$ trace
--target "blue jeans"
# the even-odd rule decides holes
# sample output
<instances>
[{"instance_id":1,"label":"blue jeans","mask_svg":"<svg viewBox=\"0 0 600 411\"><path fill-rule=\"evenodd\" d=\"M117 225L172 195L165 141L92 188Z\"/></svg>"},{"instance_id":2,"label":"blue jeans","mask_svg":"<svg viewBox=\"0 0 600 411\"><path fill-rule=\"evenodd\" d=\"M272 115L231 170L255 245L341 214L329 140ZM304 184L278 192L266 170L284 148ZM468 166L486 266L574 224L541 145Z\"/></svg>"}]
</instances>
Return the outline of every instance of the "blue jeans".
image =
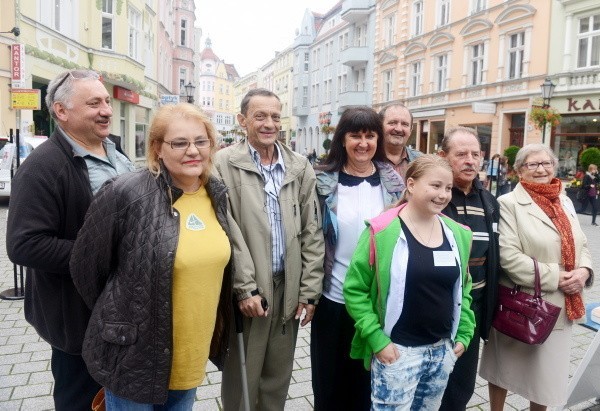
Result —
<instances>
[{"instance_id":1,"label":"blue jeans","mask_svg":"<svg viewBox=\"0 0 600 411\"><path fill-rule=\"evenodd\" d=\"M429 345L414 347L396 346L400 353L400 357L394 364L384 365L374 356L371 364L372 404L372 410L433 410L438 411L451 372L457 359L454 353L450 339L443 339L436 343Z\"/></svg>"},{"instance_id":2,"label":"blue jeans","mask_svg":"<svg viewBox=\"0 0 600 411\"><path fill-rule=\"evenodd\" d=\"M135 402L121 397L119 397L107 389L105 389L105 403L107 411L156 411L160 410L183 411L188 411L192 409L196 393L196 387L188 390L169 390L166 404L148 404Z\"/></svg>"}]
</instances>

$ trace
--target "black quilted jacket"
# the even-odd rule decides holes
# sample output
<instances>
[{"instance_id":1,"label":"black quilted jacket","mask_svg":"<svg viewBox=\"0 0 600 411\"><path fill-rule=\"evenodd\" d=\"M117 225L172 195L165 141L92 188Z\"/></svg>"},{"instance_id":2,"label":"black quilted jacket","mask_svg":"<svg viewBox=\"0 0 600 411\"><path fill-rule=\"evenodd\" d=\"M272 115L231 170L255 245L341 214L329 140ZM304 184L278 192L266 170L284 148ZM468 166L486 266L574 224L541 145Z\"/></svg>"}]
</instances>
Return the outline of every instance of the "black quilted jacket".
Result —
<instances>
[{"instance_id":1,"label":"black quilted jacket","mask_svg":"<svg viewBox=\"0 0 600 411\"><path fill-rule=\"evenodd\" d=\"M179 232L179 214L171 205L182 195L182 191L172 186L168 175L162 175L157 179L147 170L121 175L103 186L91 204L84 224L75 242L70 263L71 272L75 285L88 306L93 309L83 344L82 354L90 373L95 380L119 396L138 402L159 404L166 402L172 361L172 273ZM233 245L232 256L225 270L213 339L211 343L210 359L220 368L226 354L232 307ZM232 242L230 222L234 221L228 218L226 187L212 177L206 186L218 220Z\"/></svg>"}]
</instances>

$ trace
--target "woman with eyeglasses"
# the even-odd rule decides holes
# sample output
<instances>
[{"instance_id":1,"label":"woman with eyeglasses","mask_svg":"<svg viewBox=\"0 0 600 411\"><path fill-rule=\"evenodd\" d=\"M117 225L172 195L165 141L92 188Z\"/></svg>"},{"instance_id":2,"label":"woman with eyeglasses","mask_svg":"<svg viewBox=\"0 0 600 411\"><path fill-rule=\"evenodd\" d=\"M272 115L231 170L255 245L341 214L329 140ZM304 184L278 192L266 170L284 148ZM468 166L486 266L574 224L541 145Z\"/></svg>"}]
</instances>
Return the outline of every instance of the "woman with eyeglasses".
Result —
<instances>
[{"instance_id":1,"label":"woman with eyeglasses","mask_svg":"<svg viewBox=\"0 0 600 411\"><path fill-rule=\"evenodd\" d=\"M208 358L221 368L226 351L232 313L232 281L234 269L246 263L249 257L238 228L228 211L226 188L211 172L216 132L209 119L195 106L185 103L160 107L150 127L147 156L148 168L119 177L104 185L93 201L74 245L70 266L74 283L92 312L83 346L82 354L92 377L105 387L106 410L151 410L154 404L162 404L162 409L192 409L197 388L203 381Z\"/></svg>"},{"instance_id":2,"label":"woman with eyeglasses","mask_svg":"<svg viewBox=\"0 0 600 411\"><path fill-rule=\"evenodd\" d=\"M317 192L322 210L325 247L323 296L320 300L312 322L311 341L312 382L314 395L314 406L316 411L337 409L352 410L369 410L371 402L371 385L369 372L365 370L361 361L350 358L350 347L354 331L354 322L347 312L343 292L343 286L350 261L366 219L373 218L399 199L405 187L402 179L385 160L381 119L375 111L368 107L355 107L347 110L342 114L333 136L330 151L321 171L317 173Z\"/></svg>"},{"instance_id":3,"label":"woman with eyeglasses","mask_svg":"<svg viewBox=\"0 0 600 411\"><path fill-rule=\"evenodd\" d=\"M593 279L592 262L585 235L582 231L572 202L564 193L561 182L555 175L558 159L550 148L542 144L531 144L519 149L513 167L521 179L513 191L499 198L500 210L499 234L500 260L503 271L500 275L500 283L511 288L516 284L527 293L534 294L534 256L538 261L543 299L562 307L558 321L547 340L542 345L528 345L505 335L492 328L488 343L484 347L479 369L480 376L488 381L491 410L502 410L508 390L530 400L530 410L544 410L549 406L561 406L566 403L568 382L572 324L585 316L585 309L582 298L583 287L591 285Z\"/></svg>"}]
</instances>

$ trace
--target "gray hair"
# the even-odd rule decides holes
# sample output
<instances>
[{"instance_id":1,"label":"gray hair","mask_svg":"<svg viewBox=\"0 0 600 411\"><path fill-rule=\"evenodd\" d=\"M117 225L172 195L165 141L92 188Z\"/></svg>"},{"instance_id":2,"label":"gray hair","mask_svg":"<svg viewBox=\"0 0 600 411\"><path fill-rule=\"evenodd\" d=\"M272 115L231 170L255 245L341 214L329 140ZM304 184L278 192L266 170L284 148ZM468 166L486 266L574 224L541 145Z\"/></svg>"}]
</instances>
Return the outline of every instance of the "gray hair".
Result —
<instances>
[{"instance_id":1,"label":"gray hair","mask_svg":"<svg viewBox=\"0 0 600 411\"><path fill-rule=\"evenodd\" d=\"M514 166L514 170L518 170L522 167L526 160L530 155L542 152L547 154L551 159L555 167L558 163L558 159L554 152L553 152L551 148L543 144L537 144L529 144L521 148L517 153L515 159Z\"/></svg>"},{"instance_id":2,"label":"gray hair","mask_svg":"<svg viewBox=\"0 0 600 411\"><path fill-rule=\"evenodd\" d=\"M248 114L247 113L251 98L255 96L271 97L275 97L281 104L280 98L273 92L267 89L263 88L256 88L258 89L253 89L249 90L242 100L240 110L241 108L241 112L244 116Z\"/></svg>"},{"instance_id":3,"label":"gray hair","mask_svg":"<svg viewBox=\"0 0 600 411\"><path fill-rule=\"evenodd\" d=\"M95 71L82 69L76 69L63 72L52 80L47 87L47 92L45 102L49 112L52 118L57 119L56 113L54 111L53 104L56 102L61 102L68 108L72 108L71 99L73 92L74 84L76 80L97 80L101 77Z\"/></svg>"},{"instance_id":4,"label":"gray hair","mask_svg":"<svg viewBox=\"0 0 600 411\"><path fill-rule=\"evenodd\" d=\"M477 140L481 148L481 143L477 131L473 128L461 126L454 126L456 127L451 127L446 130L443 137L441 144L441 150L447 154L449 152L449 148L450 142L455 133L462 132L474 136Z\"/></svg>"}]
</instances>

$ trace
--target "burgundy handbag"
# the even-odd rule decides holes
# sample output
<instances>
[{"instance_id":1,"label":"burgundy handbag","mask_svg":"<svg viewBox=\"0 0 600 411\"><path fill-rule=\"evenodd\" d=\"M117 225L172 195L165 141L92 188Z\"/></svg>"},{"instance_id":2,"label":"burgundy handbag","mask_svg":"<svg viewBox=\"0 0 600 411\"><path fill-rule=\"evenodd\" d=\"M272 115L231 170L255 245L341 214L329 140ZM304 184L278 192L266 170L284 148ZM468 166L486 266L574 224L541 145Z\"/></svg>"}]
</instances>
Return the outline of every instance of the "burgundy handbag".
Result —
<instances>
[{"instance_id":1,"label":"burgundy handbag","mask_svg":"<svg viewBox=\"0 0 600 411\"><path fill-rule=\"evenodd\" d=\"M500 332L508 336L530 345L541 344L548 338L558 318L561 308L541 298L541 283L537 259L533 257L535 274L534 295L520 291L520 287L516 285L512 289L499 284L498 297L498 303L492 325Z\"/></svg>"}]
</instances>

